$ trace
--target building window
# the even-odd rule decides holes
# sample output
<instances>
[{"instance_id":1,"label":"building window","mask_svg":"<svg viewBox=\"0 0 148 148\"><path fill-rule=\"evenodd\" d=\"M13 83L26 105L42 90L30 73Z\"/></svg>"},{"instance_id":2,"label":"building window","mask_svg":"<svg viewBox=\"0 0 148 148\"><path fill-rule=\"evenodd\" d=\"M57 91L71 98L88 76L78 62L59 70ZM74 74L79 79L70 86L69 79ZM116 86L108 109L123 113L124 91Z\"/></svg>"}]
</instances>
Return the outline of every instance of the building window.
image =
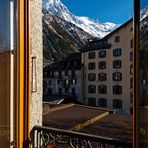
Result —
<instances>
[{"instance_id":1,"label":"building window","mask_svg":"<svg viewBox=\"0 0 148 148\"><path fill-rule=\"evenodd\" d=\"M48 95L52 95L53 93L52 88L48 88Z\"/></svg>"},{"instance_id":2,"label":"building window","mask_svg":"<svg viewBox=\"0 0 148 148\"><path fill-rule=\"evenodd\" d=\"M105 85L99 85L98 88L98 93L102 94L106 94L107 92L107 86Z\"/></svg>"},{"instance_id":3,"label":"building window","mask_svg":"<svg viewBox=\"0 0 148 148\"><path fill-rule=\"evenodd\" d=\"M95 57L95 52L89 52L88 55L88 59L94 59Z\"/></svg>"},{"instance_id":4,"label":"building window","mask_svg":"<svg viewBox=\"0 0 148 148\"><path fill-rule=\"evenodd\" d=\"M88 88L88 93L96 93L96 86L94 85L89 85Z\"/></svg>"},{"instance_id":5,"label":"building window","mask_svg":"<svg viewBox=\"0 0 148 148\"><path fill-rule=\"evenodd\" d=\"M100 50L99 53L99 58L103 58L106 57L106 51L104 50Z\"/></svg>"},{"instance_id":6,"label":"building window","mask_svg":"<svg viewBox=\"0 0 148 148\"><path fill-rule=\"evenodd\" d=\"M130 52L130 61L132 61L133 57L133 52Z\"/></svg>"},{"instance_id":7,"label":"building window","mask_svg":"<svg viewBox=\"0 0 148 148\"><path fill-rule=\"evenodd\" d=\"M121 60L114 60L113 63L113 68L114 68L118 69L122 67L122 63Z\"/></svg>"},{"instance_id":8,"label":"building window","mask_svg":"<svg viewBox=\"0 0 148 148\"><path fill-rule=\"evenodd\" d=\"M65 76L68 76L68 71L65 71Z\"/></svg>"},{"instance_id":9,"label":"building window","mask_svg":"<svg viewBox=\"0 0 148 148\"><path fill-rule=\"evenodd\" d=\"M99 73L98 76L98 80L101 81L106 81L107 80L106 73Z\"/></svg>"},{"instance_id":10,"label":"building window","mask_svg":"<svg viewBox=\"0 0 148 148\"><path fill-rule=\"evenodd\" d=\"M117 48L113 50L113 56L117 57L120 56L121 56L121 48Z\"/></svg>"},{"instance_id":11,"label":"building window","mask_svg":"<svg viewBox=\"0 0 148 148\"><path fill-rule=\"evenodd\" d=\"M94 98L88 98L88 105L92 106L96 106L96 99Z\"/></svg>"},{"instance_id":12,"label":"building window","mask_svg":"<svg viewBox=\"0 0 148 148\"><path fill-rule=\"evenodd\" d=\"M62 78L62 72L60 70L58 73L58 77L61 78Z\"/></svg>"},{"instance_id":13,"label":"building window","mask_svg":"<svg viewBox=\"0 0 148 148\"><path fill-rule=\"evenodd\" d=\"M66 86L70 86L71 82L70 80L66 79L62 81L65 87Z\"/></svg>"},{"instance_id":14,"label":"building window","mask_svg":"<svg viewBox=\"0 0 148 148\"><path fill-rule=\"evenodd\" d=\"M113 73L112 78L114 81L121 81L122 79L122 73L118 72L114 72L116 73Z\"/></svg>"},{"instance_id":15,"label":"building window","mask_svg":"<svg viewBox=\"0 0 148 148\"><path fill-rule=\"evenodd\" d=\"M59 79L60 80L57 80L58 85L62 85L63 84L63 80Z\"/></svg>"},{"instance_id":16,"label":"building window","mask_svg":"<svg viewBox=\"0 0 148 148\"><path fill-rule=\"evenodd\" d=\"M131 64L130 69L130 73L132 76L133 72L133 66Z\"/></svg>"},{"instance_id":17,"label":"building window","mask_svg":"<svg viewBox=\"0 0 148 148\"><path fill-rule=\"evenodd\" d=\"M59 94L62 95L62 88L58 88Z\"/></svg>"},{"instance_id":18,"label":"building window","mask_svg":"<svg viewBox=\"0 0 148 148\"><path fill-rule=\"evenodd\" d=\"M130 88L133 88L133 78L131 78L130 81Z\"/></svg>"},{"instance_id":19,"label":"building window","mask_svg":"<svg viewBox=\"0 0 148 148\"><path fill-rule=\"evenodd\" d=\"M54 78L54 72L50 71L52 72L49 72L49 76L50 78Z\"/></svg>"},{"instance_id":20,"label":"building window","mask_svg":"<svg viewBox=\"0 0 148 148\"><path fill-rule=\"evenodd\" d=\"M75 71L71 71L72 78L75 78Z\"/></svg>"},{"instance_id":21,"label":"building window","mask_svg":"<svg viewBox=\"0 0 148 148\"><path fill-rule=\"evenodd\" d=\"M72 93L71 91L72 96L75 96L76 92L75 94L75 88L72 88Z\"/></svg>"},{"instance_id":22,"label":"building window","mask_svg":"<svg viewBox=\"0 0 148 148\"><path fill-rule=\"evenodd\" d=\"M118 85L114 85L113 88L113 94L122 94L122 86Z\"/></svg>"},{"instance_id":23,"label":"building window","mask_svg":"<svg viewBox=\"0 0 148 148\"><path fill-rule=\"evenodd\" d=\"M130 48L133 48L133 39L131 39L130 42Z\"/></svg>"},{"instance_id":24,"label":"building window","mask_svg":"<svg viewBox=\"0 0 148 148\"><path fill-rule=\"evenodd\" d=\"M98 101L98 106L103 107L107 107L107 99L103 98L100 98Z\"/></svg>"},{"instance_id":25,"label":"building window","mask_svg":"<svg viewBox=\"0 0 148 148\"><path fill-rule=\"evenodd\" d=\"M94 70L95 68L95 62L90 62L92 63L88 63L88 69L90 70Z\"/></svg>"},{"instance_id":26,"label":"building window","mask_svg":"<svg viewBox=\"0 0 148 148\"><path fill-rule=\"evenodd\" d=\"M52 85L52 81L50 80L48 80L48 85Z\"/></svg>"},{"instance_id":27,"label":"building window","mask_svg":"<svg viewBox=\"0 0 148 148\"><path fill-rule=\"evenodd\" d=\"M47 81L44 80L43 83L43 93L46 93L47 87Z\"/></svg>"},{"instance_id":28,"label":"building window","mask_svg":"<svg viewBox=\"0 0 148 148\"><path fill-rule=\"evenodd\" d=\"M65 90L65 94L68 94L69 92L69 88L66 87Z\"/></svg>"},{"instance_id":29,"label":"building window","mask_svg":"<svg viewBox=\"0 0 148 148\"><path fill-rule=\"evenodd\" d=\"M105 69L106 67L106 62L104 61L102 61L98 63L99 70L100 69Z\"/></svg>"},{"instance_id":30,"label":"building window","mask_svg":"<svg viewBox=\"0 0 148 148\"><path fill-rule=\"evenodd\" d=\"M96 74L95 73L91 73L89 74L88 75L88 81L95 81L96 79Z\"/></svg>"},{"instance_id":31,"label":"building window","mask_svg":"<svg viewBox=\"0 0 148 148\"><path fill-rule=\"evenodd\" d=\"M120 42L120 36L115 36L115 42Z\"/></svg>"},{"instance_id":32,"label":"building window","mask_svg":"<svg viewBox=\"0 0 148 148\"><path fill-rule=\"evenodd\" d=\"M113 102L113 108L120 109L122 109L122 100L118 99L114 99Z\"/></svg>"},{"instance_id":33,"label":"building window","mask_svg":"<svg viewBox=\"0 0 148 148\"><path fill-rule=\"evenodd\" d=\"M77 84L77 80L76 79L72 79L71 82L71 84L76 85Z\"/></svg>"}]
</instances>

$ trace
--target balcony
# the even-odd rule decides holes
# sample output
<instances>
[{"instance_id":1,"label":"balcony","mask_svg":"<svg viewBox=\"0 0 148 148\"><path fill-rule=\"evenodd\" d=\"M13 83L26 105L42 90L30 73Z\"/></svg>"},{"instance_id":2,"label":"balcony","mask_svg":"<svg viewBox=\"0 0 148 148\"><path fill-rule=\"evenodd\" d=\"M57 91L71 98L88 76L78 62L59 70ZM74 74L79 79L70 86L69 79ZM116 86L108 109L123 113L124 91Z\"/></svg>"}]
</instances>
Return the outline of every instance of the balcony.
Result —
<instances>
[{"instance_id":1,"label":"balcony","mask_svg":"<svg viewBox=\"0 0 148 148\"><path fill-rule=\"evenodd\" d=\"M36 148L76 148L116 148L130 148L132 147L132 143L127 141L124 141L117 139L105 137L92 135L84 133L67 130L60 129L48 127L38 126L34 126L34 127L31 132L31 136L30 143L31 147Z\"/></svg>"},{"instance_id":2,"label":"balcony","mask_svg":"<svg viewBox=\"0 0 148 148\"><path fill-rule=\"evenodd\" d=\"M46 104L46 108L43 113L43 117L42 124L44 126L36 126L32 129L31 134L31 144L33 148L50 148L48 147L57 148L132 148L132 121L131 116L127 116L119 114L113 110L103 109L105 108L91 107L70 103L68 104L64 104L53 106Z\"/></svg>"}]
</instances>

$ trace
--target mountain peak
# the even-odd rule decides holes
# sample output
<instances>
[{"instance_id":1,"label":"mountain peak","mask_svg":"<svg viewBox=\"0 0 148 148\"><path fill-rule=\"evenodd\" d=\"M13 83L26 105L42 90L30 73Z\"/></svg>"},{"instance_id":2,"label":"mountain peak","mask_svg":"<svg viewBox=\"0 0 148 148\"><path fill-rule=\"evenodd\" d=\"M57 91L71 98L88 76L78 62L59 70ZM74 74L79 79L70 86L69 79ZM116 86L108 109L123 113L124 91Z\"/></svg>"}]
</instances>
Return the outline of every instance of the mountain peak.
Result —
<instances>
[{"instance_id":1,"label":"mountain peak","mask_svg":"<svg viewBox=\"0 0 148 148\"><path fill-rule=\"evenodd\" d=\"M69 13L70 13L66 6L59 0L43 0L43 8L44 8L48 11L50 11L56 15L60 15L58 16L63 15L60 13L66 13L64 12Z\"/></svg>"},{"instance_id":2,"label":"mountain peak","mask_svg":"<svg viewBox=\"0 0 148 148\"><path fill-rule=\"evenodd\" d=\"M59 0L43 0L43 8L47 10L48 12L52 13L56 16L66 21L67 22L71 23L82 29L86 32L93 36L94 37L101 38L108 34L109 33L113 30L119 26L115 24L107 22L108 23L101 23L100 21L93 19L92 19L88 17L81 16L77 16L73 15L63 3Z\"/></svg>"}]
</instances>

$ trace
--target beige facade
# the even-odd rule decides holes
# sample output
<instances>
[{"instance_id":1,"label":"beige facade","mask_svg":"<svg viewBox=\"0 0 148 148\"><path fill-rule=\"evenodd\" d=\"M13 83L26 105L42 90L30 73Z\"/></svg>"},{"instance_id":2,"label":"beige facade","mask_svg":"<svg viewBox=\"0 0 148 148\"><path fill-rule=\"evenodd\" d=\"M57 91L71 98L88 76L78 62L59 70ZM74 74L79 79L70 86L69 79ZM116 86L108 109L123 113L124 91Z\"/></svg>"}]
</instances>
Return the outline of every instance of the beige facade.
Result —
<instances>
[{"instance_id":1,"label":"beige facade","mask_svg":"<svg viewBox=\"0 0 148 148\"><path fill-rule=\"evenodd\" d=\"M110 108L114 108L118 109L122 112L126 113L130 113L131 106L132 100L132 75L131 71L132 65L132 32L133 22L134 21L130 20L124 24L114 31L108 35L103 39L102 40L103 44L101 46L101 41L96 41L90 42L89 47L87 47L83 50L82 55L82 62L84 65L84 92L85 104L97 106ZM99 62L105 62L100 64L105 67L99 68ZM104 77L97 78L99 74L104 75ZM89 68L89 63L90 63L92 62L95 64L90 65L90 69ZM87 87L92 86L89 88ZM93 68L91 68L92 65ZM101 56L104 55L106 56ZM88 57L91 56L93 57Z\"/></svg>"}]
</instances>

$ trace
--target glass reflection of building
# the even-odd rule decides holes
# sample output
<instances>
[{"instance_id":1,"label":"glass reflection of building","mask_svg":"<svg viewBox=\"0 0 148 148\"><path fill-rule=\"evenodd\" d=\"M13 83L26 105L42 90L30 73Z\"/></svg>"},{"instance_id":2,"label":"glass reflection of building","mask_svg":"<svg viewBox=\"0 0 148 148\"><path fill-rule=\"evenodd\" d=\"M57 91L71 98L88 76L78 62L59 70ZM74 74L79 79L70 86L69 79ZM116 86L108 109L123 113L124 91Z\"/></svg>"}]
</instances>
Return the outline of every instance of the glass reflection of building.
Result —
<instances>
[{"instance_id":1,"label":"glass reflection of building","mask_svg":"<svg viewBox=\"0 0 148 148\"><path fill-rule=\"evenodd\" d=\"M148 0L140 0L140 13L139 36L139 43L140 41L139 48L140 48L139 55L140 59L139 62L140 70L139 68L140 84L139 82L140 87L139 95L140 96L139 99L140 112L139 113L139 124L140 130L139 128L140 144L140 148L147 148L148 146L147 142L148 138L148 117L147 119L148 111Z\"/></svg>"},{"instance_id":2,"label":"glass reflection of building","mask_svg":"<svg viewBox=\"0 0 148 148\"><path fill-rule=\"evenodd\" d=\"M148 105L148 3L146 3L146 0L142 0L141 2L140 13L140 39L139 37L140 41L140 89L141 87L140 92L140 106L143 107Z\"/></svg>"},{"instance_id":3,"label":"glass reflection of building","mask_svg":"<svg viewBox=\"0 0 148 148\"><path fill-rule=\"evenodd\" d=\"M15 87L12 82L16 79L14 78L16 67L15 69L16 56L12 52L15 48L16 42L15 44L16 38L16 28L15 30L16 24L16 0L0 0L0 140L0 147L9 147L10 143L13 142L15 137L16 137L16 133L14 132L16 127L16 115L15 117L16 100L13 98L16 98L13 90Z\"/></svg>"}]
</instances>

